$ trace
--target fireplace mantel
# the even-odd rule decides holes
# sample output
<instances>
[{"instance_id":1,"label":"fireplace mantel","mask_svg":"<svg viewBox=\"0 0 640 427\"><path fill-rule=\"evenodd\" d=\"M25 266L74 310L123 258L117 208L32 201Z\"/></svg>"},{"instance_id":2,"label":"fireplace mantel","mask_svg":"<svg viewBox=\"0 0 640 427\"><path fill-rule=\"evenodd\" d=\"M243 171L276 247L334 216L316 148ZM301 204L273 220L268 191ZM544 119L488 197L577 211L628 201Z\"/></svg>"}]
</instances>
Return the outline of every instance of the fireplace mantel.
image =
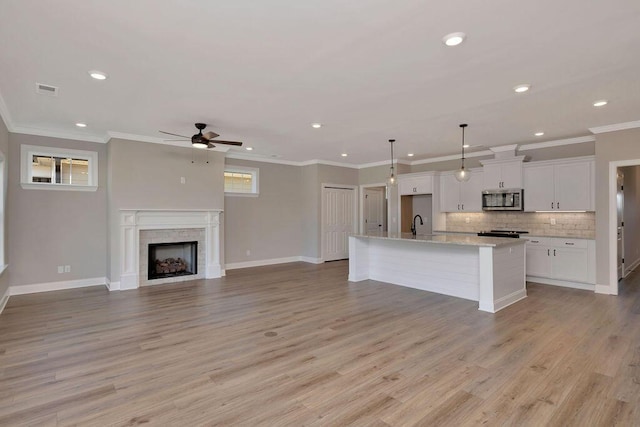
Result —
<instances>
[{"instance_id":1,"label":"fireplace mantel","mask_svg":"<svg viewBox=\"0 0 640 427\"><path fill-rule=\"evenodd\" d=\"M184 229L201 228L205 230L205 267L204 278L218 278L222 276L221 260L220 221L221 210L144 210L122 209L120 213L120 290L134 289L140 286L139 270L140 272L139 248L140 230Z\"/></svg>"}]
</instances>

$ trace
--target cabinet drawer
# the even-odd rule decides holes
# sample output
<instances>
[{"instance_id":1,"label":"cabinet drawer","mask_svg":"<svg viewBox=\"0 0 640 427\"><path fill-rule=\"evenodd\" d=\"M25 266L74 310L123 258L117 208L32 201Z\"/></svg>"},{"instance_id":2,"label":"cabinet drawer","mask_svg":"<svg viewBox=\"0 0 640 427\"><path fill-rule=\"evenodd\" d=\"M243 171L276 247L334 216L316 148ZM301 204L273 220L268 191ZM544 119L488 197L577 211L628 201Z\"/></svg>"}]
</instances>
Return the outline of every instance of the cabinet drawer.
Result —
<instances>
[{"instance_id":1,"label":"cabinet drawer","mask_svg":"<svg viewBox=\"0 0 640 427\"><path fill-rule=\"evenodd\" d=\"M549 238L537 237L526 237L525 240L527 240L527 245L530 246L550 246L551 244L551 240L553 240Z\"/></svg>"},{"instance_id":2,"label":"cabinet drawer","mask_svg":"<svg viewBox=\"0 0 640 427\"><path fill-rule=\"evenodd\" d=\"M584 239L553 239L552 246L557 247L569 248L584 249L588 248L588 240Z\"/></svg>"}]
</instances>

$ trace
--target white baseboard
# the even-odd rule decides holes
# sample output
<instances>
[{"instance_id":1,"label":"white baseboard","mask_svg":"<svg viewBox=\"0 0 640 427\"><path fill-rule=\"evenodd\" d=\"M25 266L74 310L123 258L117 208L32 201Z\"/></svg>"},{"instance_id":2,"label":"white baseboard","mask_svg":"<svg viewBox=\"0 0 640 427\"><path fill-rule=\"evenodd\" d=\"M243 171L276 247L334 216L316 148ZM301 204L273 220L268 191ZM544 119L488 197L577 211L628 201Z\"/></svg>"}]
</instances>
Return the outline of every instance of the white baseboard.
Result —
<instances>
[{"instance_id":1,"label":"white baseboard","mask_svg":"<svg viewBox=\"0 0 640 427\"><path fill-rule=\"evenodd\" d=\"M494 313L527 297L526 289L522 289L517 291L496 300L492 303L486 304L479 304L479 310Z\"/></svg>"},{"instance_id":2,"label":"white baseboard","mask_svg":"<svg viewBox=\"0 0 640 427\"><path fill-rule=\"evenodd\" d=\"M625 276L629 274L632 271L639 265L640 265L640 258L638 258L627 267L625 267Z\"/></svg>"},{"instance_id":3,"label":"white baseboard","mask_svg":"<svg viewBox=\"0 0 640 427\"><path fill-rule=\"evenodd\" d=\"M1 297L0 298L0 315L8 302L10 295L10 288L7 288L3 296Z\"/></svg>"},{"instance_id":4,"label":"white baseboard","mask_svg":"<svg viewBox=\"0 0 640 427\"><path fill-rule=\"evenodd\" d=\"M106 277L99 277L97 278L92 278L66 281L42 283L38 284L22 285L10 286L10 296L36 293L79 288L93 286L106 285Z\"/></svg>"},{"instance_id":5,"label":"white baseboard","mask_svg":"<svg viewBox=\"0 0 640 427\"><path fill-rule=\"evenodd\" d=\"M270 259L251 261L246 262L228 263L223 271L235 269L264 266L287 263L296 262L304 262L316 264L320 264L324 261L320 258L315 258L300 256L292 256L294 257L289 257Z\"/></svg>"},{"instance_id":6,"label":"white baseboard","mask_svg":"<svg viewBox=\"0 0 640 427\"><path fill-rule=\"evenodd\" d=\"M607 285L600 285L596 284L595 287L595 293L609 295L617 295L617 292L613 293L611 287Z\"/></svg>"},{"instance_id":7,"label":"white baseboard","mask_svg":"<svg viewBox=\"0 0 640 427\"><path fill-rule=\"evenodd\" d=\"M324 260L321 258L315 258L303 256L300 256L299 259L301 261L314 264L320 264L324 263Z\"/></svg>"},{"instance_id":8,"label":"white baseboard","mask_svg":"<svg viewBox=\"0 0 640 427\"><path fill-rule=\"evenodd\" d=\"M530 276L526 276L526 281L531 282L543 284L563 287L567 287L577 289L595 291L597 287L593 284L574 282L552 279L548 278L543 278Z\"/></svg>"},{"instance_id":9,"label":"white baseboard","mask_svg":"<svg viewBox=\"0 0 640 427\"><path fill-rule=\"evenodd\" d=\"M105 283L109 291L113 291L120 290L120 282L111 282L107 277L105 280Z\"/></svg>"}]
</instances>

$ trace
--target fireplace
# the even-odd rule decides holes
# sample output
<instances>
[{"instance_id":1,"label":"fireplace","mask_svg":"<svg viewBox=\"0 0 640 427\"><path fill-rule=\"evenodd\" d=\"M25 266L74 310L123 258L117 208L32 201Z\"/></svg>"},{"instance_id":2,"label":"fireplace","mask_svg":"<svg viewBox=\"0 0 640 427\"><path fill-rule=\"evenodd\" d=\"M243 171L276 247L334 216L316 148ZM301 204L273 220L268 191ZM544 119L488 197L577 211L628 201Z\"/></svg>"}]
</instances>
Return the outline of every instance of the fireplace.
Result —
<instances>
[{"instance_id":1,"label":"fireplace","mask_svg":"<svg viewBox=\"0 0 640 427\"><path fill-rule=\"evenodd\" d=\"M148 244L148 280L152 280L183 276L196 275L198 268L198 241L188 241L186 242L152 243Z\"/></svg>"}]
</instances>

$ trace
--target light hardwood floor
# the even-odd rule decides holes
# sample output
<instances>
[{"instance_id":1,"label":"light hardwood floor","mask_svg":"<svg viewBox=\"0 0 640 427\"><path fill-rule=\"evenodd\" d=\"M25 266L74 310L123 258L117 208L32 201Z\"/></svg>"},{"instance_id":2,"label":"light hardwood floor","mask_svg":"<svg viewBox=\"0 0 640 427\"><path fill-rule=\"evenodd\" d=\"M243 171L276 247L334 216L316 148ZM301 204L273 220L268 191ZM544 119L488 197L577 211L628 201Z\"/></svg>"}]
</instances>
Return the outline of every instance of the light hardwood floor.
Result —
<instances>
[{"instance_id":1,"label":"light hardwood floor","mask_svg":"<svg viewBox=\"0 0 640 427\"><path fill-rule=\"evenodd\" d=\"M640 279L635 274L625 281L621 297L596 295L591 292L532 284L528 286L529 297L494 315L476 310L478 303L372 281L348 284L346 261L317 265L300 263L230 271L224 279L204 280L111 293L99 287L12 297L0 318L0 426L29 425L248 425L356 425L369 426L450 425L585 426L640 425Z\"/></svg>"}]
</instances>

